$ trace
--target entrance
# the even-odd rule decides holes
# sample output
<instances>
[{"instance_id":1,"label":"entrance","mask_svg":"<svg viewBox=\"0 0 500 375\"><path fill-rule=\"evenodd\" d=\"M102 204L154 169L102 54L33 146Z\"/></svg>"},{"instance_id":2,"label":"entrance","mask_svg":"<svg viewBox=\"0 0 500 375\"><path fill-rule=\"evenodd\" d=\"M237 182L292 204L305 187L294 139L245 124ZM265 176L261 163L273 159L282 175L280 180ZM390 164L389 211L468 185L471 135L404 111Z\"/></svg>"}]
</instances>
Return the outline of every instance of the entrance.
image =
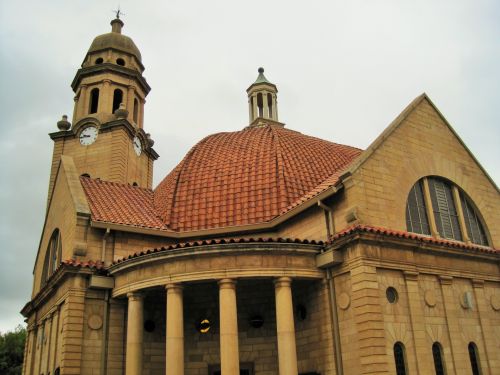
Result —
<instances>
[{"instance_id":1,"label":"entrance","mask_svg":"<svg viewBox=\"0 0 500 375\"><path fill-rule=\"evenodd\" d=\"M253 375L254 373L253 367L253 363L240 363L240 375ZM210 365L208 371L208 375L221 375L221 372L220 365Z\"/></svg>"}]
</instances>

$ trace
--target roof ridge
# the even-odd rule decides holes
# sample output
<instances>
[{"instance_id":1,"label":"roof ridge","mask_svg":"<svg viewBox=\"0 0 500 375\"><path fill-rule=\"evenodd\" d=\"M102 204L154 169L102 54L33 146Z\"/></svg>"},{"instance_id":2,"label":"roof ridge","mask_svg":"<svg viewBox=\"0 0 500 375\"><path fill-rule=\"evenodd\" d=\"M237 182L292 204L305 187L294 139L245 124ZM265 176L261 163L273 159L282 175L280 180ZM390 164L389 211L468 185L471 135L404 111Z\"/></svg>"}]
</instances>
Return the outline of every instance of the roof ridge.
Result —
<instances>
[{"instance_id":1,"label":"roof ridge","mask_svg":"<svg viewBox=\"0 0 500 375\"><path fill-rule=\"evenodd\" d=\"M272 127L270 127L271 134L276 143L276 162L277 168L276 172L277 178L277 184L280 196L278 198L278 211L276 216L278 216L285 206L286 208L289 203L286 199L288 195L288 188L285 174L284 173L285 167L285 163L283 155L283 148L280 137L277 134L279 133ZM285 205L282 205L281 199L285 200Z\"/></svg>"},{"instance_id":2,"label":"roof ridge","mask_svg":"<svg viewBox=\"0 0 500 375\"><path fill-rule=\"evenodd\" d=\"M99 178L95 178L84 176L80 176L80 180L83 181L87 180L93 182L94 182L105 185L111 185L123 187L128 187L136 189L145 190L153 193L153 189L139 186L139 185L135 186L130 184L131 183L121 183L107 180L103 180Z\"/></svg>"}]
</instances>

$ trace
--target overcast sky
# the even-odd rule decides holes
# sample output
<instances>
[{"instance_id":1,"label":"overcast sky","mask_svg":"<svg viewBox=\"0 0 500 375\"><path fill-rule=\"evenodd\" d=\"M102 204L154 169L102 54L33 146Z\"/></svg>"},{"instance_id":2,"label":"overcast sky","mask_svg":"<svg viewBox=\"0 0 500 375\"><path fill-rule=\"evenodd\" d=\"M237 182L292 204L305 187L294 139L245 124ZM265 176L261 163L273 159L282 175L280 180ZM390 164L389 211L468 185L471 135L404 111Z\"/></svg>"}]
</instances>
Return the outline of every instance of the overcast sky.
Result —
<instances>
[{"instance_id":1,"label":"overcast sky","mask_svg":"<svg viewBox=\"0 0 500 375\"><path fill-rule=\"evenodd\" d=\"M176 165L195 142L214 132L240 130L249 123L245 89L257 78L257 67L264 66L267 79L277 84L280 121L291 129L336 142L366 148L403 109L406 105L423 92L427 93L498 185L500 181L500 2L480 0L362 0L326 1L256 0L199 0L141 1L121 0L125 34L132 37L142 53L146 79L152 88L145 107L145 130L151 133L160 158L155 164L155 185ZM72 115L74 93L70 84L94 37L110 31L110 21L119 1L87 0L16 1L0 0L0 7L0 169L0 331L12 329L23 320L18 312L29 299L32 285L32 271L43 222L53 141L46 134L57 130L56 125L62 114Z\"/></svg>"}]
</instances>

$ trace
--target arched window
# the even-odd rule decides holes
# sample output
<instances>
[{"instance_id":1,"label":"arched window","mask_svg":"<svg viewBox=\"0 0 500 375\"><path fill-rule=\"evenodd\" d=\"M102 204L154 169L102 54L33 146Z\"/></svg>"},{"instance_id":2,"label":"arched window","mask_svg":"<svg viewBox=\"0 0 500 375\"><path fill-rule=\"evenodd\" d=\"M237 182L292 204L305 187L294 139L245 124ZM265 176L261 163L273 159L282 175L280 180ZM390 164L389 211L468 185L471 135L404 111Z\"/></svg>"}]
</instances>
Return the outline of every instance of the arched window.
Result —
<instances>
[{"instance_id":1,"label":"arched window","mask_svg":"<svg viewBox=\"0 0 500 375\"><path fill-rule=\"evenodd\" d=\"M442 347L440 343L439 342L435 342L432 346L432 350L436 375L444 375L446 374L442 357Z\"/></svg>"},{"instance_id":2,"label":"arched window","mask_svg":"<svg viewBox=\"0 0 500 375\"><path fill-rule=\"evenodd\" d=\"M115 89L114 92L113 98L113 102L112 113L114 113L119 107L122 102L123 97L123 93L122 90L118 89Z\"/></svg>"},{"instance_id":3,"label":"arched window","mask_svg":"<svg viewBox=\"0 0 500 375\"><path fill-rule=\"evenodd\" d=\"M61 239L60 232L57 228L53 232L49 242L45 256L42 273L42 280L41 278L42 285L45 284L50 275L54 272L61 261L62 253Z\"/></svg>"},{"instance_id":4,"label":"arched window","mask_svg":"<svg viewBox=\"0 0 500 375\"><path fill-rule=\"evenodd\" d=\"M138 118L138 112L139 106L137 98L134 99L133 117L133 121L137 124Z\"/></svg>"},{"instance_id":5,"label":"arched window","mask_svg":"<svg viewBox=\"0 0 500 375\"><path fill-rule=\"evenodd\" d=\"M406 368L405 349L403 344L400 342L396 342L393 349L396 369L396 374L399 375L406 375L407 371L406 372Z\"/></svg>"},{"instance_id":6,"label":"arched window","mask_svg":"<svg viewBox=\"0 0 500 375\"><path fill-rule=\"evenodd\" d=\"M98 88L94 88L93 90L92 88L90 95L89 110L89 114L97 113L98 108L99 94L99 90Z\"/></svg>"},{"instance_id":7,"label":"arched window","mask_svg":"<svg viewBox=\"0 0 500 375\"><path fill-rule=\"evenodd\" d=\"M461 241L465 239L469 240L474 243L486 246L488 245L487 237L479 215L472 202L464 192L451 182L442 178L436 177L429 177L419 180L412 188L408 196L406 211L406 218L407 230L411 232L429 235L431 234L430 219L435 224L435 228L441 237ZM461 228L466 228L467 233L462 233ZM425 194L427 189L428 195Z\"/></svg>"},{"instance_id":8,"label":"arched window","mask_svg":"<svg viewBox=\"0 0 500 375\"><path fill-rule=\"evenodd\" d=\"M268 116L270 119L274 119L273 114L272 98L272 94L268 93L267 96L268 107L269 111Z\"/></svg>"},{"instance_id":9,"label":"arched window","mask_svg":"<svg viewBox=\"0 0 500 375\"><path fill-rule=\"evenodd\" d=\"M472 372L473 375L481 375L481 369L480 371L478 352L476 344L474 342L470 342L468 346L469 355L471 364Z\"/></svg>"},{"instance_id":10,"label":"arched window","mask_svg":"<svg viewBox=\"0 0 500 375\"><path fill-rule=\"evenodd\" d=\"M258 93L257 96L257 101L258 113L258 117L263 117L263 97L262 93Z\"/></svg>"}]
</instances>

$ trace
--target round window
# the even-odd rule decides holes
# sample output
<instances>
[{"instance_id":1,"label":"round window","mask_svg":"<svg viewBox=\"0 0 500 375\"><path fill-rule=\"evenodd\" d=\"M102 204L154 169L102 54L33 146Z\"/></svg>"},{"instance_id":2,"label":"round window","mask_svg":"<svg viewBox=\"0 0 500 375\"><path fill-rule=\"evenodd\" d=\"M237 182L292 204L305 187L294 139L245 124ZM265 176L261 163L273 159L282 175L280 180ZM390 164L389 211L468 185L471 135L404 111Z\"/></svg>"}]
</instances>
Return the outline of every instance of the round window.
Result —
<instances>
[{"instance_id":1,"label":"round window","mask_svg":"<svg viewBox=\"0 0 500 375\"><path fill-rule=\"evenodd\" d=\"M204 334L208 333L211 327L211 323L209 319L207 318L202 318L201 320L200 318L196 324L196 327L197 331L203 334Z\"/></svg>"},{"instance_id":2,"label":"round window","mask_svg":"<svg viewBox=\"0 0 500 375\"><path fill-rule=\"evenodd\" d=\"M117 64L121 66L125 66L125 62L124 59L120 58L119 57L116 61Z\"/></svg>"},{"instance_id":3,"label":"round window","mask_svg":"<svg viewBox=\"0 0 500 375\"><path fill-rule=\"evenodd\" d=\"M95 64L102 64L103 62L103 58L100 57L95 60Z\"/></svg>"},{"instance_id":4,"label":"round window","mask_svg":"<svg viewBox=\"0 0 500 375\"><path fill-rule=\"evenodd\" d=\"M386 290L386 296L388 301L392 304L397 302L398 300L398 295L397 290L393 287L388 287Z\"/></svg>"}]
</instances>

